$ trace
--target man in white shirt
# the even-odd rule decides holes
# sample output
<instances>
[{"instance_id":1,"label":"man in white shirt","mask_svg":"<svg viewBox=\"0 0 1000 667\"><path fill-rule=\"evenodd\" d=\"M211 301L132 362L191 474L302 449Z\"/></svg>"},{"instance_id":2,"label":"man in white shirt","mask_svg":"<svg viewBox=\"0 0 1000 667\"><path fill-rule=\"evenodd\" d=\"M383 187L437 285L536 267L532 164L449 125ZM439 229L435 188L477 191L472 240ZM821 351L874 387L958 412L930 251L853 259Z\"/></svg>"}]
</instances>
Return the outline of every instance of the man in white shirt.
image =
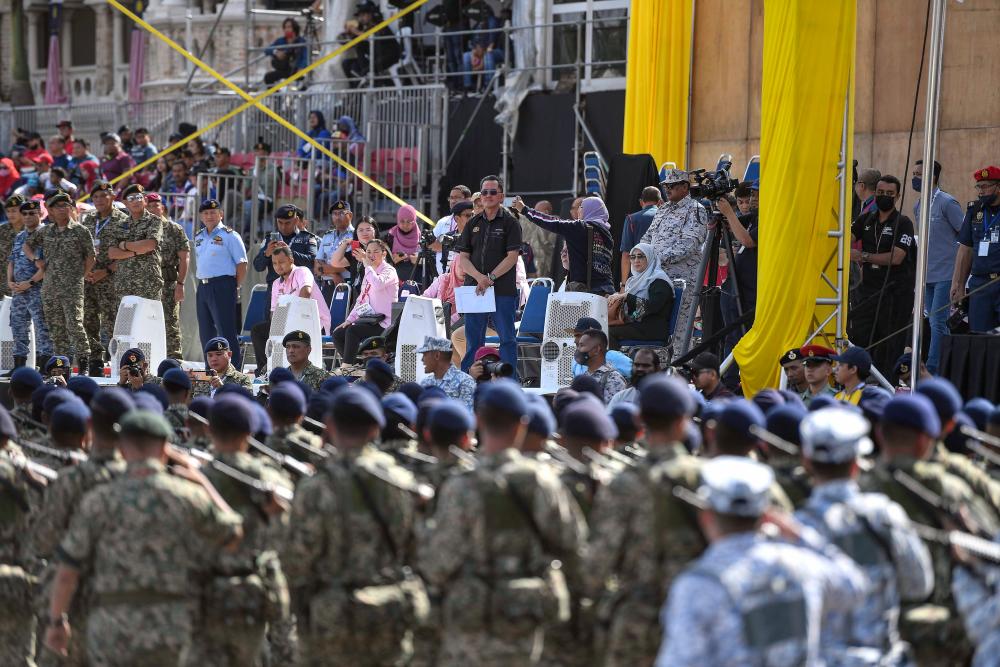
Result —
<instances>
[{"instance_id":1,"label":"man in white shirt","mask_svg":"<svg viewBox=\"0 0 1000 667\"><path fill-rule=\"evenodd\" d=\"M457 205L464 202L471 204L472 191L465 185L456 185L451 190L448 198L450 213L438 220L433 229L435 240L446 234L460 234L466 221L472 216L467 216L464 221L459 221L459 216L455 211ZM437 269L439 274L443 274L445 270L443 263L443 254L440 242L435 242L431 247L436 253ZM452 253L453 257L457 257L457 253Z\"/></svg>"}]
</instances>

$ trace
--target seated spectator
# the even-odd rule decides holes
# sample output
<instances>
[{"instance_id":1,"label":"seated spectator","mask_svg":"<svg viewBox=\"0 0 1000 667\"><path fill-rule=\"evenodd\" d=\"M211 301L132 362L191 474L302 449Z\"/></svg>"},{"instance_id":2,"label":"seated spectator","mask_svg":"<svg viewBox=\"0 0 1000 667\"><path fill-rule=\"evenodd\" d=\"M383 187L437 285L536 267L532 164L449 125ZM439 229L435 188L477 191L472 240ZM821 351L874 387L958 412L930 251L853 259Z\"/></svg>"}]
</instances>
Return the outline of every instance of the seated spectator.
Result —
<instances>
[{"instance_id":1,"label":"seated spectator","mask_svg":"<svg viewBox=\"0 0 1000 667\"><path fill-rule=\"evenodd\" d=\"M186 150L189 155L182 153L182 158L186 160L189 171L196 174L201 172L210 170L214 165L214 153L204 142L200 137L195 137L188 142L186 146Z\"/></svg>"},{"instance_id":2,"label":"seated spectator","mask_svg":"<svg viewBox=\"0 0 1000 667\"><path fill-rule=\"evenodd\" d=\"M126 153L130 153L134 145L133 133L130 127L126 125L122 125L118 129L117 133L121 140L121 144L122 148Z\"/></svg>"},{"instance_id":3,"label":"seated spectator","mask_svg":"<svg viewBox=\"0 0 1000 667\"><path fill-rule=\"evenodd\" d=\"M166 158L161 157L155 163L147 185L147 190L155 192L164 190L167 186L167 181L170 175L170 165Z\"/></svg>"},{"instance_id":4,"label":"seated spectator","mask_svg":"<svg viewBox=\"0 0 1000 667\"><path fill-rule=\"evenodd\" d=\"M53 189L60 189L68 193L75 200L78 193L78 189L77 185L67 179L67 172L63 169L58 167L54 167L43 171L39 174L39 188L44 192Z\"/></svg>"},{"instance_id":5,"label":"seated spectator","mask_svg":"<svg viewBox=\"0 0 1000 667\"><path fill-rule=\"evenodd\" d=\"M364 268L364 276L362 286L354 306L344 322L333 331L334 344L344 363L354 364L359 342L371 336L380 335L391 325L392 306L398 299L399 280L396 271L386 259L388 248L383 241L374 238L365 245L366 255L360 260Z\"/></svg>"},{"instance_id":6,"label":"seated spectator","mask_svg":"<svg viewBox=\"0 0 1000 667\"><path fill-rule=\"evenodd\" d=\"M28 135L28 139L24 153L24 157L33 162L38 162L44 158L50 165L53 161L53 156L46 150L44 142L40 134L36 132L33 132Z\"/></svg>"},{"instance_id":7,"label":"seated spectator","mask_svg":"<svg viewBox=\"0 0 1000 667\"><path fill-rule=\"evenodd\" d=\"M104 136L103 140L104 157L100 164L101 170L104 180L112 181L120 176L133 167L135 163L129 155L121 149L121 140L117 134L110 133ZM126 185L128 183L122 183L119 187Z\"/></svg>"},{"instance_id":8,"label":"seated spectator","mask_svg":"<svg viewBox=\"0 0 1000 667\"><path fill-rule=\"evenodd\" d=\"M367 256L365 248L370 241L376 238L376 227L373 219L369 217L364 217L355 226L352 239L345 239L333 252L327 263L335 269L346 269L349 275L347 279L351 287L351 295L357 295L360 291L365 274L365 270L359 270L359 266L363 266L361 261ZM354 250L353 241L359 242L358 248Z\"/></svg>"},{"instance_id":9,"label":"seated spectator","mask_svg":"<svg viewBox=\"0 0 1000 667\"><path fill-rule=\"evenodd\" d=\"M487 37L478 36L472 41L470 50L463 54L463 83L465 91L477 91L488 88L497 65L503 62L503 55L501 51L489 50Z\"/></svg>"},{"instance_id":10,"label":"seated spectator","mask_svg":"<svg viewBox=\"0 0 1000 667\"><path fill-rule=\"evenodd\" d=\"M420 231L416 221L416 211L413 206L407 204L399 208L397 212L397 223L387 234L391 252L390 259L395 266L398 276L401 281L409 280L413 274L415 265L418 260L420 249L419 245Z\"/></svg>"},{"instance_id":11,"label":"seated spectator","mask_svg":"<svg viewBox=\"0 0 1000 667\"><path fill-rule=\"evenodd\" d=\"M265 54L271 57L271 70L264 74L264 82L269 85L290 77L296 72L306 67L308 60L308 53L307 42L301 35L301 28L298 22L293 18L287 18L282 22L283 35L271 43L265 50Z\"/></svg>"},{"instance_id":12,"label":"seated spectator","mask_svg":"<svg viewBox=\"0 0 1000 667\"><path fill-rule=\"evenodd\" d=\"M346 58L341 65L347 78L352 80L350 86L355 87L370 73L378 76L400 60L401 48L397 38L387 25L372 36L374 47L367 42L359 44L352 49L350 58ZM364 0L358 4L356 15L357 22L346 26L349 40L359 35L384 20L376 3L370 0ZM374 49L374 60L370 55Z\"/></svg>"},{"instance_id":13,"label":"seated spectator","mask_svg":"<svg viewBox=\"0 0 1000 667\"><path fill-rule=\"evenodd\" d=\"M153 157L158 152L156 146L152 144L147 128L141 127L134 132L134 142L129 154L136 164L140 164Z\"/></svg>"},{"instance_id":14,"label":"seated spectator","mask_svg":"<svg viewBox=\"0 0 1000 667\"><path fill-rule=\"evenodd\" d=\"M632 271L623 291L613 295L608 300L609 338L612 349L619 349L621 340L665 341L668 335L669 322L674 300L673 282L661 268L657 253L651 244L639 243L630 252Z\"/></svg>"},{"instance_id":15,"label":"seated spectator","mask_svg":"<svg viewBox=\"0 0 1000 667\"><path fill-rule=\"evenodd\" d=\"M653 349L639 347L632 352L632 372L629 380L630 386L614 395L609 403L609 407L622 403L629 403L639 404L638 388L642 379L648 375L658 374L662 368L658 354Z\"/></svg>"},{"instance_id":16,"label":"seated spectator","mask_svg":"<svg viewBox=\"0 0 1000 667\"><path fill-rule=\"evenodd\" d=\"M0 160L0 198L6 200L12 193L13 187L20 179L20 173L14 162L8 157L2 157Z\"/></svg>"},{"instance_id":17,"label":"seated spectator","mask_svg":"<svg viewBox=\"0 0 1000 667\"><path fill-rule=\"evenodd\" d=\"M49 151L53 159L52 166L60 168L68 171L70 167L71 156L65 151L65 143L60 135L55 135L49 139Z\"/></svg>"},{"instance_id":18,"label":"seated spectator","mask_svg":"<svg viewBox=\"0 0 1000 667\"><path fill-rule=\"evenodd\" d=\"M629 377L632 372L632 364L630 358L621 352L616 350L608 350L605 355L608 362L624 377ZM565 333L574 335L575 344L579 344L582 336L586 331L594 329L603 330L597 318L584 317L579 319L575 326L571 329L567 329ZM586 369L585 365L575 362L573 363L573 376L581 375Z\"/></svg>"},{"instance_id":19,"label":"seated spectator","mask_svg":"<svg viewBox=\"0 0 1000 667\"><path fill-rule=\"evenodd\" d=\"M325 118L322 112L318 110L311 110L308 116L308 127L307 132L308 136L325 146L329 148L332 135L326 125ZM314 148L312 144L304 140L301 140L295 155L300 158L307 158L312 157ZM328 159L324 154L317 152L316 159Z\"/></svg>"},{"instance_id":20,"label":"seated spectator","mask_svg":"<svg viewBox=\"0 0 1000 667\"><path fill-rule=\"evenodd\" d=\"M449 340L425 335L422 345L416 349L417 353L422 354L424 369L427 374L421 381L421 385L425 387L436 386L443 390L447 396L460 402L471 412L473 411L473 398L477 382L469 375L458 369L452 362L452 346Z\"/></svg>"},{"instance_id":21,"label":"seated spectator","mask_svg":"<svg viewBox=\"0 0 1000 667\"><path fill-rule=\"evenodd\" d=\"M707 352L703 352L695 357L690 364L694 386L702 393L706 401L710 401L720 399L733 398L733 394L721 381L720 369L721 363L717 355Z\"/></svg>"},{"instance_id":22,"label":"seated spectator","mask_svg":"<svg viewBox=\"0 0 1000 667\"><path fill-rule=\"evenodd\" d=\"M100 164L96 156L89 151L89 143L83 139L75 139L73 143L71 166L70 171L71 179L86 191L89 192L95 182L101 177Z\"/></svg>"},{"instance_id":23,"label":"seated spectator","mask_svg":"<svg viewBox=\"0 0 1000 667\"><path fill-rule=\"evenodd\" d=\"M71 121L66 119L61 119L56 126L59 134L64 143L64 148L67 153L71 155L74 153L74 147L76 139L74 137L74 129Z\"/></svg>"},{"instance_id":24,"label":"seated spectator","mask_svg":"<svg viewBox=\"0 0 1000 667\"><path fill-rule=\"evenodd\" d=\"M574 357L575 361L585 367L584 375L591 377L599 383L603 395L602 399L606 405L614 395L626 388L626 382L622 374L608 363L606 357L608 350L608 337L598 328L584 331L578 340Z\"/></svg>"},{"instance_id":25,"label":"seated spectator","mask_svg":"<svg viewBox=\"0 0 1000 667\"><path fill-rule=\"evenodd\" d=\"M557 217L543 214L524 205L520 197L515 197L513 208L526 216L529 221L547 230L563 236L569 252L569 271L567 291L582 291L600 295L611 295L614 291L612 267L614 242L608 221L609 215L603 201L596 197L588 197L581 203L581 220L562 220Z\"/></svg>"}]
</instances>

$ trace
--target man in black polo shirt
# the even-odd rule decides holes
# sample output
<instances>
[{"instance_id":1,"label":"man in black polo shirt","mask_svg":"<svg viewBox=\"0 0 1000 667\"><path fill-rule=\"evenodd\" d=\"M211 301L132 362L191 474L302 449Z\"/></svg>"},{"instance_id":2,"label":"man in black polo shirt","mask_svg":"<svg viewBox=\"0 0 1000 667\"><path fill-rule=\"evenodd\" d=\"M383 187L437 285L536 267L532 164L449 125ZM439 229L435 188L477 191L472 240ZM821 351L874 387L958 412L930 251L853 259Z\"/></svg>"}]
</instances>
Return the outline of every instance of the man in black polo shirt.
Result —
<instances>
[{"instance_id":1,"label":"man in black polo shirt","mask_svg":"<svg viewBox=\"0 0 1000 667\"><path fill-rule=\"evenodd\" d=\"M490 287L494 288L496 311L492 313L469 313L465 315L466 353L461 365L462 371L467 372L473 363L475 353L484 343L487 324L491 317L500 340L500 359L517 369L517 347L514 321L518 300L514 270L521 248L521 229L519 223L501 203L504 195L502 179L491 174L481 180L480 189L484 210L466 224L457 246L461 254L461 267L466 272L465 286L476 286L478 294L484 294Z\"/></svg>"}]
</instances>

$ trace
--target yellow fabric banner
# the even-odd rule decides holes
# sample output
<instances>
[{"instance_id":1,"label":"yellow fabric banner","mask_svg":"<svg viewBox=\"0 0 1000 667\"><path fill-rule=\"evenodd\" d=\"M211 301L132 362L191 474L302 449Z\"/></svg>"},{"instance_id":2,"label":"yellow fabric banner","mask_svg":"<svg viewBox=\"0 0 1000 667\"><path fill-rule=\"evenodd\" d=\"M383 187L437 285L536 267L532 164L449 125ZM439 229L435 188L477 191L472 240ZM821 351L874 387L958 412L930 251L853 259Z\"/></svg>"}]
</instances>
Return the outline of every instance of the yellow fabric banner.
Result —
<instances>
[{"instance_id":1,"label":"yellow fabric banner","mask_svg":"<svg viewBox=\"0 0 1000 667\"><path fill-rule=\"evenodd\" d=\"M855 47L856 3L807 0L765 0L761 126L761 174L758 286L755 325L733 350L740 367L744 392L749 396L765 387L777 387L780 370L778 360L785 350L799 346L819 324L816 297L830 295L821 273L835 278L837 240L828 234L836 228L840 184L837 178L845 119L845 101L851 93L846 129L847 138L853 137L853 86ZM847 142L846 165L852 164L852 141Z\"/></svg>"},{"instance_id":2,"label":"yellow fabric banner","mask_svg":"<svg viewBox=\"0 0 1000 667\"><path fill-rule=\"evenodd\" d=\"M691 62L693 0L633 0L630 9L629 32L626 72L626 87L623 152L634 154L650 153L658 166L669 160L683 169L687 156L689 78Z\"/></svg>"}]
</instances>

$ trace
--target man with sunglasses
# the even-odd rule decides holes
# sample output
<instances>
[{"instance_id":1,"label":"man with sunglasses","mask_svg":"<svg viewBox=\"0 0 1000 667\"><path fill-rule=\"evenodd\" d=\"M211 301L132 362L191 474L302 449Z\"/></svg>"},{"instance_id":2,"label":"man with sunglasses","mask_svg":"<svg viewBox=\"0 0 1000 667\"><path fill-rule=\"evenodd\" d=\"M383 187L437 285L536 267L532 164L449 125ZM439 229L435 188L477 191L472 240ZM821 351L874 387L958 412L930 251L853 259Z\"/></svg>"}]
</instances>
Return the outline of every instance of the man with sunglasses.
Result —
<instances>
[{"instance_id":1,"label":"man with sunglasses","mask_svg":"<svg viewBox=\"0 0 1000 667\"><path fill-rule=\"evenodd\" d=\"M481 179L480 189L484 210L469 221L456 245L466 275L465 286L476 286L476 293L482 295L490 288L494 289L496 311L492 313L467 313L465 320L465 330L467 341L466 353L461 365L464 372L468 371L474 361L475 352L484 344L487 324L491 317L500 339L500 354L502 361L517 368L517 346L514 319L519 300L515 279L515 266L521 251L522 238L520 224L502 204L504 193L502 179L494 174Z\"/></svg>"},{"instance_id":2,"label":"man with sunglasses","mask_svg":"<svg viewBox=\"0 0 1000 667\"><path fill-rule=\"evenodd\" d=\"M804 361L804 373L806 382L808 386L801 396L804 403L808 406L814 397L824 394L834 398L837 393L830 384L829 380L832 374L832 360L836 354L835 350L819 345L811 344L801 347L799 352Z\"/></svg>"},{"instance_id":3,"label":"man with sunglasses","mask_svg":"<svg viewBox=\"0 0 1000 667\"><path fill-rule=\"evenodd\" d=\"M158 301L162 299L163 287L162 264L160 251L163 238L163 220L146 210L146 192L140 184L131 184L124 189L122 196L130 218L118 227L114 245L107 249L107 256L112 262L118 304L124 296L132 295Z\"/></svg>"},{"instance_id":4,"label":"man with sunglasses","mask_svg":"<svg viewBox=\"0 0 1000 667\"><path fill-rule=\"evenodd\" d=\"M683 342L698 294L701 281L699 274L703 246L707 237L707 213L700 203L689 196L690 183L687 172L679 169L672 169L667 171L662 184L665 191L667 200L657 211L649 228L641 238L641 242L651 244L656 249L663 271L673 279L684 279L686 283L674 336L674 349L679 354L684 354Z\"/></svg>"},{"instance_id":5,"label":"man with sunglasses","mask_svg":"<svg viewBox=\"0 0 1000 667\"><path fill-rule=\"evenodd\" d=\"M23 201L18 205L18 222L24 226L15 236L7 265L7 282L12 298L10 325L14 340L14 368L26 366L29 349L29 328L33 322L38 365L42 368L52 353L52 344L43 314L41 295L41 285L44 273L24 251L24 243L40 226L40 203L36 201ZM13 210L12 203L17 201L16 196L6 200L8 215Z\"/></svg>"},{"instance_id":6,"label":"man with sunglasses","mask_svg":"<svg viewBox=\"0 0 1000 667\"><path fill-rule=\"evenodd\" d=\"M969 325L972 332L987 332L1000 325L1000 247L1000 167L990 166L975 171L977 201L969 203L958 238L959 242L951 288L952 303L964 297L967 279L969 291L974 292L969 298Z\"/></svg>"}]
</instances>

